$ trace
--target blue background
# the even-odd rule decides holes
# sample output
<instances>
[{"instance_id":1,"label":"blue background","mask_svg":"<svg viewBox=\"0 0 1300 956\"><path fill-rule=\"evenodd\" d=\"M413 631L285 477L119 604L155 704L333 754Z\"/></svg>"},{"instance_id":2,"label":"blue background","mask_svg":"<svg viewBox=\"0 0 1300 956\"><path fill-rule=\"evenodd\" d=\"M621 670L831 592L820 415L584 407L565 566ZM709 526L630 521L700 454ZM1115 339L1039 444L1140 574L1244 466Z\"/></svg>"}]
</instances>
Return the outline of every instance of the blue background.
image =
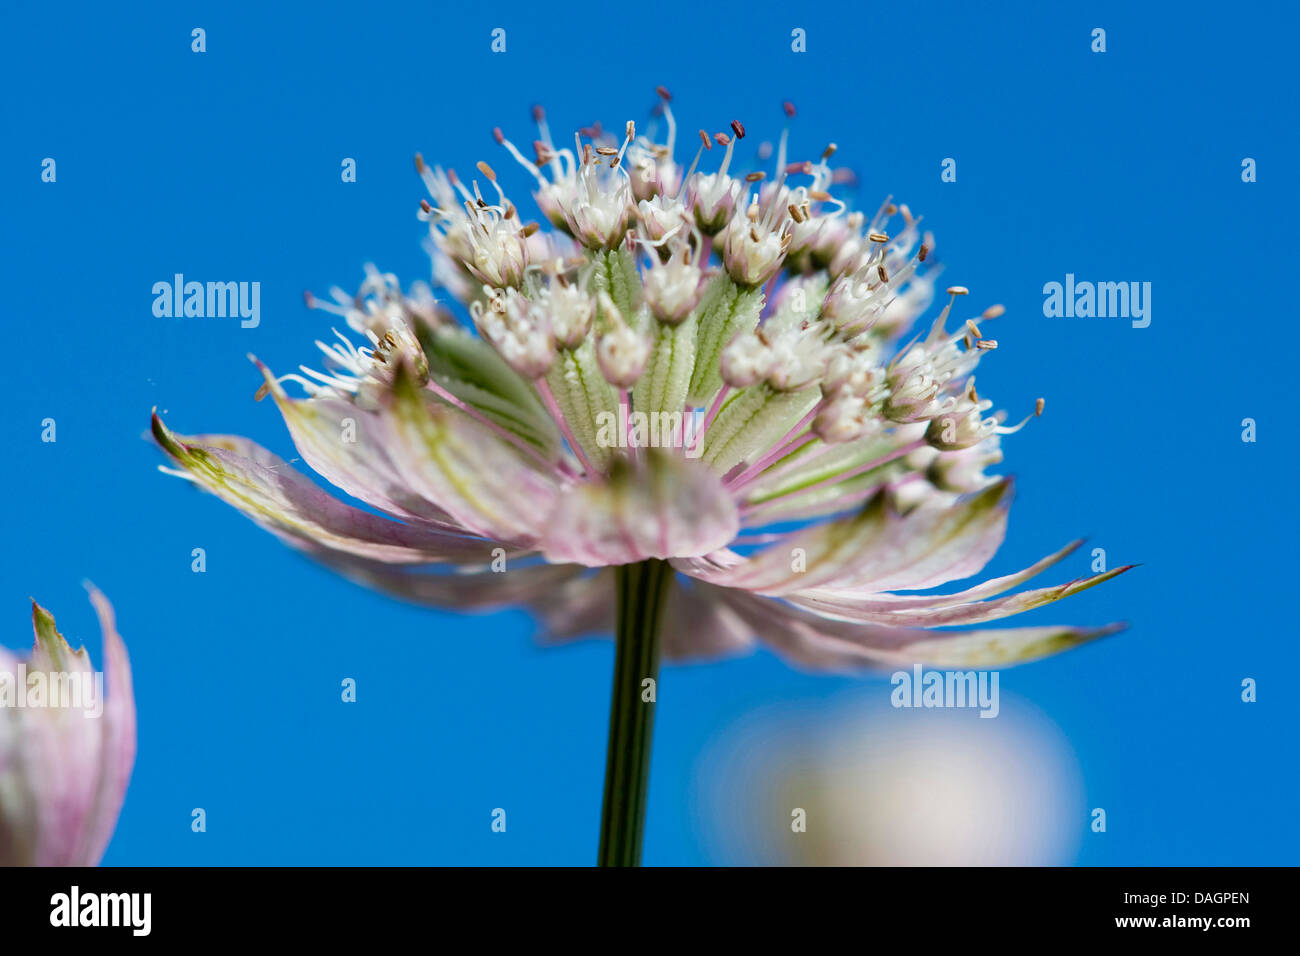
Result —
<instances>
[{"instance_id":1,"label":"blue background","mask_svg":"<svg viewBox=\"0 0 1300 956\"><path fill-rule=\"evenodd\" d=\"M1250 4L819 5L798 12L788 3L658 5L368 4L7 4L0 42L4 145L0 150L7 410L0 418L2 529L0 608L8 647L28 647L28 595L37 597L100 660L98 635L80 581L90 578L113 600L133 660L140 720L138 765L106 864L590 863L595 852L612 648L604 641L540 650L522 612L473 619L397 605L319 570L216 500L154 470L161 458L143 436L155 404L180 432L240 432L291 458L289 438L244 354L253 351L281 372L318 359L310 342L328 332L328 317L302 307L302 290L354 289L367 259L409 281L428 276L412 154L466 170L488 158L522 198L524 179L489 138L494 125L529 143L529 105L544 102L558 139L580 125L646 120L656 84L669 86L684 133L742 118L754 142L778 135L782 99L798 104L794 154L812 154L832 139L861 178L856 204L873 209L888 192L926 216L950 281L971 287L975 303L1005 302L998 354L981 366L980 389L1017 414L1045 394L1048 413L1005 444L1019 488L1007 543L988 571L1005 574L1085 533L1091 540L1052 579L1085 574L1092 546L1140 570L1016 623L1130 621L1121 637L1003 674L1003 686L1049 714L1075 746L1090 805L1107 808L1109 832L1082 838L1079 864L1296 863L1294 727L1295 430L1292 273L1296 246L1294 10ZM697 761L720 730L773 700L816 706L865 682L797 673L765 653L663 672L645 862L708 863L698 811ZM261 327L244 331L233 319L155 319L150 286L178 272L195 279L261 281ZM1045 319L1041 286L1070 272L1081 279L1151 281L1154 321L1141 331L1122 319ZM359 702L340 704L341 678L358 680ZM357 159L359 182L340 182L341 158ZM1242 678L1259 681L1259 702L1240 702ZM509 31L505 55L489 52L493 27ZM940 183L942 158L957 158L958 182ZM494 807L510 814L505 836L489 831ZM1107 53L1090 52L1091 28L1107 29ZM807 53L790 52L792 28L808 30ZM58 443L39 441L43 418L57 419ZM1241 182L1242 158L1257 159L1259 182ZM57 159L57 183L40 182L42 158ZM207 573L190 572L193 547L207 549ZM194 26L207 29L207 53L190 52ZM207 833L190 832L193 807L207 810ZM1241 442L1244 417L1258 421L1258 443Z\"/></svg>"}]
</instances>

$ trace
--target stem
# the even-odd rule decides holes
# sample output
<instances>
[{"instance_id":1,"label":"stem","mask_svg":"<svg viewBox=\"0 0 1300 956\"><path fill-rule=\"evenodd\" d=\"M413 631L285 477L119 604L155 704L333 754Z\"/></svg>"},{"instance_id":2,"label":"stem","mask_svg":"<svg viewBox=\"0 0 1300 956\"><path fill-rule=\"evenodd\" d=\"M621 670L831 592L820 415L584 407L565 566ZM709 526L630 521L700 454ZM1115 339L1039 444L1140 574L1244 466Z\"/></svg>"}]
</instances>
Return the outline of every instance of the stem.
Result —
<instances>
[{"instance_id":1,"label":"stem","mask_svg":"<svg viewBox=\"0 0 1300 956\"><path fill-rule=\"evenodd\" d=\"M647 797L654 708L653 701L642 701L644 679L652 679L657 693L660 636L667 597L674 573L667 561L655 559L615 567L617 602L617 631L598 866L640 866Z\"/></svg>"}]
</instances>

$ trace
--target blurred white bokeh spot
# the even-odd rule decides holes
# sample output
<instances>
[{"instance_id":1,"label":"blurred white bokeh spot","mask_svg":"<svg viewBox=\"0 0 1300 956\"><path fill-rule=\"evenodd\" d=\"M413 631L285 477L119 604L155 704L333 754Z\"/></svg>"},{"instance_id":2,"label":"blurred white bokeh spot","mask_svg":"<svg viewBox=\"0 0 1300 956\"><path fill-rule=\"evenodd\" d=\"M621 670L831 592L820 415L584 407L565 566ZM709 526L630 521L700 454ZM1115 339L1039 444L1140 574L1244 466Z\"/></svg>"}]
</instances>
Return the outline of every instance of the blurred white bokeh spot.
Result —
<instances>
[{"instance_id":1,"label":"blurred white bokeh spot","mask_svg":"<svg viewBox=\"0 0 1300 956\"><path fill-rule=\"evenodd\" d=\"M722 733L700 763L698 785L701 837L716 863L816 865L1065 865L1073 862L1087 824L1082 782L1074 754L1060 730L1031 705L1003 691L1002 711L996 719L979 719L975 711L895 709L888 706L886 694L875 687L826 704L781 705L750 715Z\"/></svg>"}]
</instances>

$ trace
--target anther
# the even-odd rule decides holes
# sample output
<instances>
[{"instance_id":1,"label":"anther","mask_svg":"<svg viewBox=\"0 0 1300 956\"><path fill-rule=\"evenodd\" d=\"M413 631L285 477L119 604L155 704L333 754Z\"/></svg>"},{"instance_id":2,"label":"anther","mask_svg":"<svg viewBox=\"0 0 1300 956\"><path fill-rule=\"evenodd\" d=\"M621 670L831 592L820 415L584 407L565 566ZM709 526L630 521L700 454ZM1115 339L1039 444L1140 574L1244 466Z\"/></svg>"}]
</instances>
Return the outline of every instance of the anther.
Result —
<instances>
[{"instance_id":1,"label":"anther","mask_svg":"<svg viewBox=\"0 0 1300 956\"><path fill-rule=\"evenodd\" d=\"M965 295L969 294L969 290L963 286L953 286L946 289L947 294L955 296L958 295Z\"/></svg>"},{"instance_id":2,"label":"anther","mask_svg":"<svg viewBox=\"0 0 1300 956\"><path fill-rule=\"evenodd\" d=\"M742 123L738 120L733 120L730 125L735 134L737 139L743 139L745 136L745 129Z\"/></svg>"},{"instance_id":3,"label":"anther","mask_svg":"<svg viewBox=\"0 0 1300 956\"><path fill-rule=\"evenodd\" d=\"M484 161L479 161L476 165L480 172L487 177L490 181L495 182L496 178L496 175L493 169Z\"/></svg>"},{"instance_id":4,"label":"anther","mask_svg":"<svg viewBox=\"0 0 1300 956\"><path fill-rule=\"evenodd\" d=\"M701 129L699 131L699 136L702 141L705 148L711 151L712 147L712 142L705 130Z\"/></svg>"}]
</instances>

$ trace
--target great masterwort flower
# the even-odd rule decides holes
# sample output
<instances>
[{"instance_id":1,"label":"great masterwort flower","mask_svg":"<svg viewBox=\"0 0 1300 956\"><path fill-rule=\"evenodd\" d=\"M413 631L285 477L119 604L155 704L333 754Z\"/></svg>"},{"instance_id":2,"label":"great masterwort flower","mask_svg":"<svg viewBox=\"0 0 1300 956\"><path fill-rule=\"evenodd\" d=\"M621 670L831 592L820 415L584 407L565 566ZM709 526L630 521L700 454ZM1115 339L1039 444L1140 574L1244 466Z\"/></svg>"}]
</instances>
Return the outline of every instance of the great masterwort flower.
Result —
<instances>
[{"instance_id":1,"label":"great masterwort flower","mask_svg":"<svg viewBox=\"0 0 1300 956\"><path fill-rule=\"evenodd\" d=\"M582 129L569 147L554 143L540 108L532 159L496 129L496 141L527 171L548 229L524 219L487 162L472 181L416 160L430 198L423 202L441 301L422 283L403 292L397 278L370 268L358 294L312 303L336 315L349 331L319 343L325 367L277 377L258 363L304 462L370 511L331 498L269 451L239 436L172 434L155 414L153 433L178 470L289 543L359 581L408 599L461 610L530 605L555 639L616 628L619 634L610 756L633 749L624 781L643 788L648 719L637 695L659 659L724 654L763 642L803 667L840 669L918 661L940 666L997 666L1041 657L1115 630L1052 626L966 630L1055 601L1128 570L1009 593L1074 550L1074 543L1025 569L948 594L920 593L979 573L1002 543L1012 484L986 471L1001 460L1001 437L1017 430L975 389L975 366L998 345L982 329L1003 310L953 316L967 290L953 286L938 318L914 332L934 290L933 241L907 207L887 201L869 216L835 198L834 144L813 160L789 160L787 122L770 171L736 169L742 123L700 138L689 166L678 163L675 116L661 88L664 136Z\"/></svg>"},{"instance_id":2,"label":"great masterwort flower","mask_svg":"<svg viewBox=\"0 0 1300 956\"><path fill-rule=\"evenodd\" d=\"M130 667L124 643L116 631L113 611L106 598L92 587L90 595L101 624L107 676L97 675L84 648L74 651L56 628L52 614L33 602L34 651L25 661L0 647L0 865L97 866L114 831L134 762L136 743L136 715Z\"/></svg>"}]
</instances>

